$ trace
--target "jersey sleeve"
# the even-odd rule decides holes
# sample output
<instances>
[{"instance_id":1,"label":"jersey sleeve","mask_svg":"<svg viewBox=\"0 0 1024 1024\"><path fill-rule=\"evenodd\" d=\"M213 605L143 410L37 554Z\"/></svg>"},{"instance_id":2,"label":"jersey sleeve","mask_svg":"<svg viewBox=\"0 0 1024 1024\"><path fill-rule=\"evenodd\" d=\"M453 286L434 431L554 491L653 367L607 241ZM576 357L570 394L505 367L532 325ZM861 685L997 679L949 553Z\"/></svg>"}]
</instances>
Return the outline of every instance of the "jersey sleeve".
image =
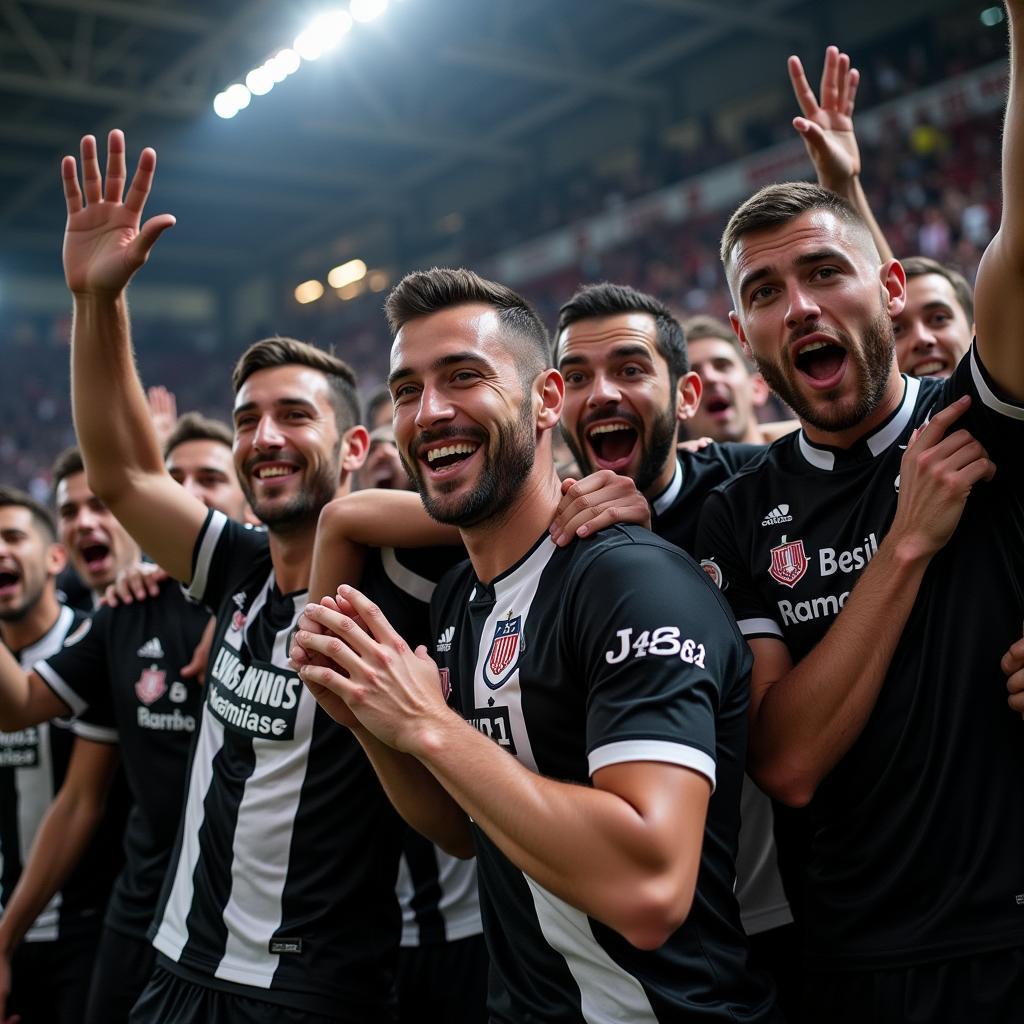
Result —
<instances>
[{"instance_id":1,"label":"jersey sleeve","mask_svg":"<svg viewBox=\"0 0 1024 1024\"><path fill-rule=\"evenodd\" d=\"M233 583L252 569L253 561L267 554L268 542L265 532L249 528L230 520L221 512L211 508L197 538L193 554L192 579L185 593L190 597L215 613Z\"/></svg>"},{"instance_id":2,"label":"jersey sleeve","mask_svg":"<svg viewBox=\"0 0 1024 1024\"><path fill-rule=\"evenodd\" d=\"M601 553L586 567L579 585L572 590L564 625L571 633L564 638L586 681L586 745L589 773L619 762L654 761L684 766L706 776L714 789L716 777L716 716L725 696L749 667L749 656L725 607L691 560L676 549L642 542L611 548Z\"/></svg>"},{"instance_id":3,"label":"jersey sleeve","mask_svg":"<svg viewBox=\"0 0 1024 1024\"><path fill-rule=\"evenodd\" d=\"M985 447L998 469L1005 469L1017 465L1024 440L1024 404L1009 399L1003 395L983 364L975 342L946 383L943 405L947 405L963 394L969 394L972 399L971 407L956 426L968 429ZM1007 474L1018 493L1024 490L1024 475L1014 471Z\"/></svg>"},{"instance_id":4,"label":"jersey sleeve","mask_svg":"<svg viewBox=\"0 0 1024 1024\"><path fill-rule=\"evenodd\" d=\"M35 663L32 668L76 716L82 715L93 705L109 701L110 679L110 666L108 658L107 630L112 612L109 607L102 607L68 636L62 648L48 658Z\"/></svg>"},{"instance_id":5,"label":"jersey sleeve","mask_svg":"<svg viewBox=\"0 0 1024 1024\"><path fill-rule=\"evenodd\" d=\"M719 489L711 492L705 502L700 519L695 550L701 567L711 580L722 592L729 604L742 634L746 640L769 637L782 640L784 635L775 611L758 593L751 570L751 556L743 552L741 535L735 525L727 493Z\"/></svg>"}]
</instances>

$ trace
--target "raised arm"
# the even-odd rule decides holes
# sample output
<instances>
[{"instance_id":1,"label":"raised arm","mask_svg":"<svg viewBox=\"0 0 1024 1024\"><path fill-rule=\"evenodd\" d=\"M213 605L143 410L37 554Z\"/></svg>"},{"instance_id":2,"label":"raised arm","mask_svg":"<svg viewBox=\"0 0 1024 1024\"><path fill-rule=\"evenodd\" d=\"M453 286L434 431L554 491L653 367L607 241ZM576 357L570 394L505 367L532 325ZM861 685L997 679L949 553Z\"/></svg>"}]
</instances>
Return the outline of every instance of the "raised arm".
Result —
<instances>
[{"instance_id":1,"label":"raised arm","mask_svg":"<svg viewBox=\"0 0 1024 1024\"><path fill-rule=\"evenodd\" d=\"M124 525L146 553L182 582L190 579L193 547L206 514L205 506L173 481L166 471L147 401L135 368L125 290L132 276L146 261L158 237L175 222L171 215L159 215L139 224L152 184L157 157L153 149L144 149L129 190L122 200L126 177L124 136L116 129L109 134L106 182L101 175L95 138L86 135L81 144L83 194L73 156L64 157L62 173L68 215L63 252L66 281L75 299L72 338L72 397L74 420L90 487Z\"/></svg>"},{"instance_id":2,"label":"raised arm","mask_svg":"<svg viewBox=\"0 0 1024 1024\"><path fill-rule=\"evenodd\" d=\"M975 290L975 317L978 349L985 367L1008 398L1024 402L1024 340L1021 335L1021 324L1024 313L1024 67L1024 0L1006 0L1010 35L1010 83L1004 126L1002 153L1002 214L999 229L984 253L978 271Z\"/></svg>"},{"instance_id":3,"label":"raised arm","mask_svg":"<svg viewBox=\"0 0 1024 1024\"><path fill-rule=\"evenodd\" d=\"M11 732L44 722L54 717L70 714L70 709L34 671L26 672L7 647L0 642L0 731Z\"/></svg>"},{"instance_id":4,"label":"raised arm","mask_svg":"<svg viewBox=\"0 0 1024 1024\"><path fill-rule=\"evenodd\" d=\"M770 638L749 641L755 660L751 683L749 771L764 790L784 803L800 806L809 802L820 782L856 741L871 714L931 558L945 545L958 523L971 488L981 480L990 479L995 470L981 446L966 431L958 430L945 437L946 431L969 406L969 399L963 398L934 416L910 443L901 464L900 492L896 518L874 557L858 579L836 621L816 647L794 667L784 642Z\"/></svg>"},{"instance_id":5,"label":"raised arm","mask_svg":"<svg viewBox=\"0 0 1024 1024\"><path fill-rule=\"evenodd\" d=\"M855 101L860 76L858 70L850 66L850 57L833 45L826 48L821 80L820 103L809 84L799 57L791 56L788 61L788 70L792 86L803 116L794 117L792 124L803 140L821 186L846 198L860 213L870 228L883 263L893 257L891 249L872 212L860 180L861 158L853 124Z\"/></svg>"}]
</instances>

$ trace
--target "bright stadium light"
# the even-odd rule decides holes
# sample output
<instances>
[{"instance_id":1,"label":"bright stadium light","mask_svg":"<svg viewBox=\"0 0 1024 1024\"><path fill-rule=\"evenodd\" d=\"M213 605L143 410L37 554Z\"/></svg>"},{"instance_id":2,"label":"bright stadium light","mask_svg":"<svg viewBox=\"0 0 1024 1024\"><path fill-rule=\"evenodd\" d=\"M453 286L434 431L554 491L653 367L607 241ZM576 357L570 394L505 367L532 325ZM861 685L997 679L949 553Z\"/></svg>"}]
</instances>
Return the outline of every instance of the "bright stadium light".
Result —
<instances>
[{"instance_id":1,"label":"bright stadium light","mask_svg":"<svg viewBox=\"0 0 1024 1024\"><path fill-rule=\"evenodd\" d=\"M223 119L229 119L234 117L238 112L238 108L226 92L221 92L214 97L213 107L216 114Z\"/></svg>"},{"instance_id":2,"label":"bright stadium light","mask_svg":"<svg viewBox=\"0 0 1024 1024\"><path fill-rule=\"evenodd\" d=\"M235 106L236 110L242 110L249 106L251 99L250 91L242 83L234 83L225 90L225 94Z\"/></svg>"},{"instance_id":3,"label":"bright stadium light","mask_svg":"<svg viewBox=\"0 0 1024 1024\"><path fill-rule=\"evenodd\" d=\"M328 284L335 289L342 289L349 285L362 280L366 276L367 270L366 263L359 259L354 259L331 269L328 275Z\"/></svg>"},{"instance_id":4,"label":"bright stadium light","mask_svg":"<svg viewBox=\"0 0 1024 1024\"><path fill-rule=\"evenodd\" d=\"M352 18L359 22L365 23L373 20L380 16L387 10L389 0L351 0L350 11Z\"/></svg>"},{"instance_id":5,"label":"bright stadium light","mask_svg":"<svg viewBox=\"0 0 1024 1024\"><path fill-rule=\"evenodd\" d=\"M318 280L312 279L299 284L294 291L294 296L297 302L301 304L308 304L316 301L323 296L325 290L323 284Z\"/></svg>"},{"instance_id":6,"label":"bright stadium light","mask_svg":"<svg viewBox=\"0 0 1024 1024\"><path fill-rule=\"evenodd\" d=\"M282 77L286 77L296 72L301 65L301 59L294 49L290 48L285 48L280 51L268 63L273 64Z\"/></svg>"},{"instance_id":7,"label":"bright stadium light","mask_svg":"<svg viewBox=\"0 0 1024 1024\"><path fill-rule=\"evenodd\" d=\"M244 83L252 95L261 96L270 92L277 80L266 63L248 73Z\"/></svg>"}]
</instances>

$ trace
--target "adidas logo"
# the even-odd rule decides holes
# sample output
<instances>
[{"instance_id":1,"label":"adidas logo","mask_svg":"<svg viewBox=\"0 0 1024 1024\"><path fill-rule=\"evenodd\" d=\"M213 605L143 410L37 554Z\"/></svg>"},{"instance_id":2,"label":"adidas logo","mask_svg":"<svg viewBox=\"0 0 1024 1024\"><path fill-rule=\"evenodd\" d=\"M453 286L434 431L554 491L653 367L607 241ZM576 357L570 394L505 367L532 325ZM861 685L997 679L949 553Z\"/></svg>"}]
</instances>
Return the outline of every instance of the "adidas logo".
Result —
<instances>
[{"instance_id":1,"label":"adidas logo","mask_svg":"<svg viewBox=\"0 0 1024 1024\"><path fill-rule=\"evenodd\" d=\"M247 600L247 596L245 592L239 592L233 595L232 600L238 608L240 610L244 609Z\"/></svg>"},{"instance_id":2,"label":"adidas logo","mask_svg":"<svg viewBox=\"0 0 1024 1024\"><path fill-rule=\"evenodd\" d=\"M151 659L164 658L165 654L160 639L155 637L146 642L138 649L137 654L140 658Z\"/></svg>"},{"instance_id":3,"label":"adidas logo","mask_svg":"<svg viewBox=\"0 0 1024 1024\"><path fill-rule=\"evenodd\" d=\"M435 650L439 653L445 653L450 651L455 632L455 626L449 626L443 631L438 639Z\"/></svg>"},{"instance_id":4,"label":"adidas logo","mask_svg":"<svg viewBox=\"0 0 1024 1024\"><path fill-rule=\"evenodd\" d=\"M771 526L784 524L793 521L793 516L789 515L790 506L787 504L780 504L771 510L761 522L761 526Z\"/></svg>"}]
</instances>

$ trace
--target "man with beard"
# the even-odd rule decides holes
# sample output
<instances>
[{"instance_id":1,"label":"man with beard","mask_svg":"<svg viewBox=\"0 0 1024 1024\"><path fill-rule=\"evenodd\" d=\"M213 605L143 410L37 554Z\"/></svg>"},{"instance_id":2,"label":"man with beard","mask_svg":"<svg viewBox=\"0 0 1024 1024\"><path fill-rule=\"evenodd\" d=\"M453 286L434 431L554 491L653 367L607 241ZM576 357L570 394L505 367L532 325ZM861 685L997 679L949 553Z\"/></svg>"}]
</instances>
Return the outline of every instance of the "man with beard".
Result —
<instances>
[{"instance_id":1,"label":"man with beard","mask_svg":"<svg viewBox=\"0 0 1024 1024\"><path fill-rule=\"evenodd\" d=\"M563 380L551 366L546 332L532 309L516 293L461 269L411 274L392 291L386 307L395 336L390 375L397 443L430 516L459 528L471 558L440 583L431 606L436 665L422 645L414 653L367 597L350 588L305 613L331 636L300 628L293 656L303 659L302 677L336 718L352 727L406 820L454 853L476 848L484 926L491 961L490 1020L777 1020L766 981L748 972L732 885L745 724L745 651L723 604L689 557L642 529L620 525L560 548L547 532L561 497L549 438L562 408ZM457 712L444 703L449 687Z\"/></svg>"},{"instance_id":2,"label":"man with beard","mask_svg":"<svg viewBox=\"0 0 1024 1024\"><path fill-rule=\"evenodd\" d=\"M553 358L565 381L565 399L559 425L582 470L589 474L606 474L581 481L579 491L597 485L611 471L631 478L651 504L652 531L692 555L700 509L711 490L764 451L763 445L712 444L696 452L676 449L678 425L691 423L704 399L699 376L689 367L690 341L668 308L654 297L625 286L606 283L584 287L560 308ZM757 965L771 968L784 1008L795 986L795 937L791 914L778 869L771 801L744 775L737 866L737 895L742 919ZM576 492L570 489L565 498L573 499Z\"/></svg>"},{"instance_id":3,"label":"man with beard","mask_svg":"<svg viewBox=\"0 0 1024 1024\"><path fill-rule=\"evenodd\" d=\"M0 925L0 1020L20 1018L27 1024L77 1024L87 993L100 920L117 862L118 835L102 833L89 842L103 815L104 796L117 762L111 730L104 728L103 716L89 716L72 723L45 720L54 712L44 712L25 725L0 717L0 886L3 915ZM20 672L39 658L52 655L89 622L57 600L54 581L65 565L65 552L57 542L52 514L24 493L0 488L0 659ZM48 897L36 902L25 895L39 881L33 853L40 844L49 844L67 854L49 865L53 875Z\"/></svg>"},{"instance_id":4,"label":"man with beard","mask_svg":"<svg viewBox=\"0 0 1024 1024\"><path fill-rule=\"evenodd\" d=\"M164 582L153 597L116 608L103 607L94 615L90 628L27 672L0 652L0 713L19 730L55 716L95 714L116 731L126 778L133 802L124 837L125 864L115 883L100 939L88 1005L76 1007L76 1021L98 1024L124 1022L152 972L154 953L147 936L181 818L189 753L203 696L199 680L184 673L210 615L172 582ZM231 454L232 434L225 425L192 413L184 415L166 440L166 462L170 475L207 506L241 521L245 501L235 475ZM33 884L18 893L31 906L45 904L57 882L47 865L68 857L66 836L55 836L56 842L38 842L25 869ZM0 950L11 949L29 918L6 913L0 925ZM101 804L103 791L91 794Z\"/></svg>"},{"instance_id":5,"label":"man with beard","mask_svg":"<svg viewBox=\"0 0 1024 1024\"><path fill-rule=\"evenodd\" d=\"M734 302L733 327L768 381L800 415L802 431L773 445L767 458L713 492L705 506L698 547L724 588L754 654L750 769L764 788L787 803L810 806L814 829L807 880L806 1009L809 1019L836 1021L1000 1021L1024 1019L1024 924L1020 904L1024 811L1018 786L1024 767L1019 717L1008 710L999 657L1019 637L1024 573L1024 478L1016 469L1024 436L1024 354L1019 335L1024 237L1021 52L1024 2L1010 2L1011 80L1003 147L1004 218L982 261L977 283L977 339L948 380L902 377L896 368L891 321L903 308L905 276L898 261L881 261L868 227L848 203L814 184L769 185L739 208L723 234L722 255ZM785 521L762 521L781 500L791 506Z\"/></svg>"},{"instance_id":6,"label":"man with beard","mask_svg":"<svg viewBox=\"0 0 1024 1024\"><path fill-rule=\"evenodd\" d=\"M354 376L344 362L302 342L276 337L252 345L241 357L234 372L234 454L239 483L267 533L247 529L200 502L169 476L157 445L132 357L124 288L173 218L164 214L139 225L155 169L155 152L144 150L126 198L124 138L116 129L109 135L106 183L101 176L94 137L82 139L84 202L71 156L62 165L68 216L64 247L65 274L74 298L72 376L75 422L91 486L151 557L218 616L181 829L151 933L158 956L153 977L131 1014L134 1022L274 1021L347 1022L388 1019L390 983L400 921L394 896L399 824L355 739L321 711L288 664L288 639L304 603L317 516L339 488L347 489L366 452L367 432L360 424Z\"/></svg>"}]
</instances>

